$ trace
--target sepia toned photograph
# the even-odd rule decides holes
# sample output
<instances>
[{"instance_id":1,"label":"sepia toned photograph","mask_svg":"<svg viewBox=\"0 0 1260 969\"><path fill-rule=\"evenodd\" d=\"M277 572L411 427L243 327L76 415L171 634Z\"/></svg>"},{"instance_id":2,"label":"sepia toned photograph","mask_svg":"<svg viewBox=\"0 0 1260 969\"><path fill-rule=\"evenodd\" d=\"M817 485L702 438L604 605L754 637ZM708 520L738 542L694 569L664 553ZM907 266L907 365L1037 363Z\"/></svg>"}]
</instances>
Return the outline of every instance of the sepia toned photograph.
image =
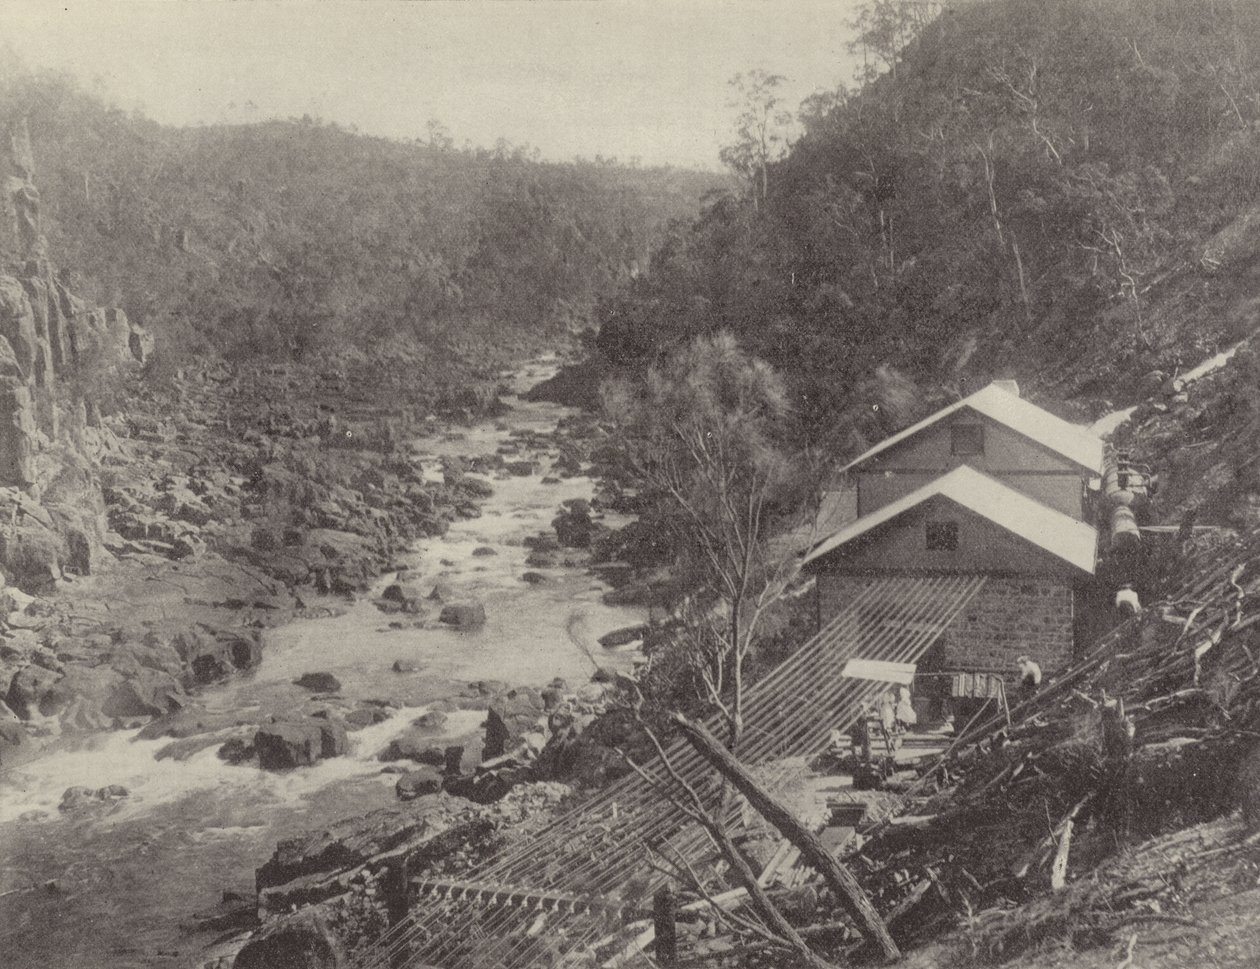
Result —
<instances>
[{"instance_id":1,"label":"sepia toned photograph","mask_svg":"<svg viewBox=\"0 0 1260 969\"><path fill-rule=\"evenodd\" d=\"M1247 0L0 0L0 967L19 969L1244 969L1260 965L1260 342L1260 1Z\"/></svg>"}]
</instances>

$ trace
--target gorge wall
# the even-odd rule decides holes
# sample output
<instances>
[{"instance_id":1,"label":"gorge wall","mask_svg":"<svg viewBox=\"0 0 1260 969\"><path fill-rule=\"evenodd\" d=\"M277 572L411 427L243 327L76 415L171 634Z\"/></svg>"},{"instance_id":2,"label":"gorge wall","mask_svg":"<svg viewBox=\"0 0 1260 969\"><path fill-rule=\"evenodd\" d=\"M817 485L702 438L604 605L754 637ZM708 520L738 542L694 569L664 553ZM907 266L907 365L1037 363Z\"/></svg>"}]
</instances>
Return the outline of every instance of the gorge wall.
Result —
<instances>
[{"instance_id":1,"label":"gorge wall","mask_svg":"<svg viewBox=\"0 0 1260 969\"><path fill-rule=\"evenodd\" d=\"M21 586L36 586L58 577L62 569L89 573L107 530L96 465L99 451L107 446L95 395L122 365L143 361L151 345L148 334L130 323L122 310L89 306L70 290L70 274L51 263L41 221L41 204L27 124L23 118L12 122L0 141L0 568Z\"/></svg>"}]
</instances>

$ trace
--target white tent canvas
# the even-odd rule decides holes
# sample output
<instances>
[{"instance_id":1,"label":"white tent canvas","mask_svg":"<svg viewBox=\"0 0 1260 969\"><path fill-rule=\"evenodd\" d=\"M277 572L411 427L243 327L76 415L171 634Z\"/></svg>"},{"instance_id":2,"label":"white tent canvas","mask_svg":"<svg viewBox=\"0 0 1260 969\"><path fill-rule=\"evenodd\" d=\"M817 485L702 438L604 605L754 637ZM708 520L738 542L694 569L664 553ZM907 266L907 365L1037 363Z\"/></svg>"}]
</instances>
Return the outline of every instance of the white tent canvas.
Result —
<instances>
[{"instance_id":1,"label":"white tent canvas","mask_svg":"<svg viewBox=\"0 0 1260 969\"><path fill-rule=\"evenodd\" d=\"M849 678L871 680L882 682L910 685L916 672L916 664L860 659L851 659L844 666L841 675Z\"/></svg>"}]
</instances>

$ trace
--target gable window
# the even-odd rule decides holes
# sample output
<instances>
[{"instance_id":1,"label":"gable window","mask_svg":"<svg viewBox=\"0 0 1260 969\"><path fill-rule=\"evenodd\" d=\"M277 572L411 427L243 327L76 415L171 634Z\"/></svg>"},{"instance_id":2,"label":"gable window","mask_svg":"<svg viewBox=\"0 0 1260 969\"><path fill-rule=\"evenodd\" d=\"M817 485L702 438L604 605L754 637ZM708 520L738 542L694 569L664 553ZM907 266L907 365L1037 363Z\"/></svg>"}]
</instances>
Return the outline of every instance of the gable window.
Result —
<instances>
[{"instance_id":1,"label":"gable window","mask_svg":"<svg viewBox=\"0 0 1260 969\"><path fill-rule=\"evenodd\" d=\"M957 424L951 426L951 450L953 455L966 456L979 455L984 453L984 427L979 424Z\"/></svg>"},{"instance_id":2,"label":"gable window","mask_svg":"<svg viewBox=\"0 0 1260 969\"><path fill-rule=\"evenodd\" d=\"M927 521L926 526L926 549L930 551L956 551L958 547L958 523L954 521Z\"/></svg>"}]
</instances>

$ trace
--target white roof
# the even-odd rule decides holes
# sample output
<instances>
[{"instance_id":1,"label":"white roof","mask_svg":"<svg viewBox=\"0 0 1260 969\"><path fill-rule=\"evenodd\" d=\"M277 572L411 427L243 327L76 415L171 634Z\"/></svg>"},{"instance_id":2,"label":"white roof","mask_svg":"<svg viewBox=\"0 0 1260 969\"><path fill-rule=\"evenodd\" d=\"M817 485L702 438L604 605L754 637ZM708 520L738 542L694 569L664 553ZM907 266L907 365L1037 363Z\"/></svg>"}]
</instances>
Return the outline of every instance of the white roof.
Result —
<instances>
[{"instance_id":1,"label":"white roof","mask_svg":"<svg viewBox=\"0 0 1260 969\"><path fill-rule=\"evenodd\" d=\"M1045 505L964 464L957 468L902 497L850 523L814 547L802 560L803 565L826 554L934 497L944 497L1083 571L1092 574L1095 566L1097 535L1093 527Z\"/></svg>"},{"instance_id":2,"label":"white roof","mask_svg":"<svg viewBox=\"0 0 1260 969\"><path fill-rule=\"evenodd\" d=\"M1101 439L1087 428L1072 424L1026 401L998 384L992 384L938 411L921 421L884 440L845 466L843 470L847 471L905 440L963 408L970 409L999 423L1065 457L1095 474L1102 473L1103 447Z\"/></svg>"},{"instance_id":3,"label":"white roof","mask_svg":"<svg viewBox=\"0 0 1260 969\"><path fill-rule=\"evenodd\" d=\"M906 663L861 659L849 659L839 675L843 677L872 680L910 685L913 681L917 667L915 663Z\"/></svg>"}]
</instances>

